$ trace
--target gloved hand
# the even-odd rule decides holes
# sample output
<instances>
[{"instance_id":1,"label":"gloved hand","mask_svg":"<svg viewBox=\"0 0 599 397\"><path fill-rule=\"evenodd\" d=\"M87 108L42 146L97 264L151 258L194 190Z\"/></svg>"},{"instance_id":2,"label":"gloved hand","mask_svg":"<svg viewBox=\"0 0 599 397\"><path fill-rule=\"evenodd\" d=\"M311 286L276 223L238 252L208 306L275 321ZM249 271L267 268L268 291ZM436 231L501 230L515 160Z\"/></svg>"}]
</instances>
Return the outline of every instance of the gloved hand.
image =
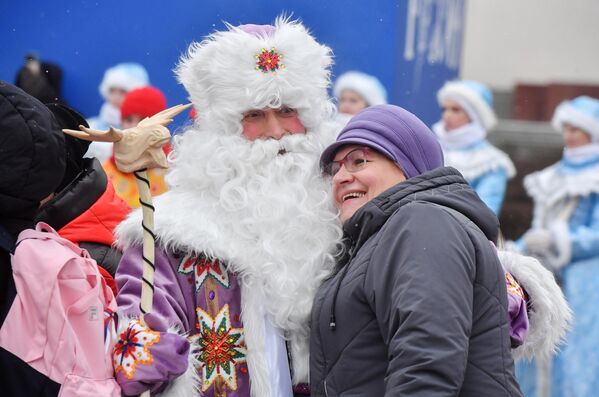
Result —
<instances>
[{"instance_id":1,"label":"gloved hand","mask_svg":"<svg viewBox=\"0 0 599 397\"><path fill-rule=\"evenodd\" d=\"M552 248L554 244L554 237L552 233L548 230L544 229L532 229L524 234L523 239L527 252L533 254L538 254L547 255Z\"/></svg>"},{"instance_id":2,"label":"gloved hand","mask_svg":"<svg viewBox=\"0 0 599 397\"><path fill-rule=\"evenodd\" d=\"M137 395L146 390L151 390L152 393L162 391L168 383L183 374L187 370L190 345L186 337L172 332L168 332L163 321L153 313L143 316L146 324L142 325L138 319L133 319L120 330L113 354L115 377L125 395Z\"/></svg>"}]
</instances>

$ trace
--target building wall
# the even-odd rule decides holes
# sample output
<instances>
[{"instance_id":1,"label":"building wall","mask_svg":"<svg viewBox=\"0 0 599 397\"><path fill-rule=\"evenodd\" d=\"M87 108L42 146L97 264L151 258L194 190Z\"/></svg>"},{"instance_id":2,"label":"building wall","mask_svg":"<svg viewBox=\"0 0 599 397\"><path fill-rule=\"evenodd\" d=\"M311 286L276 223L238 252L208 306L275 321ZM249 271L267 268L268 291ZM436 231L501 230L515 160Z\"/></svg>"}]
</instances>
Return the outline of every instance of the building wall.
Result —
<instances>
[{"instance_id":1,"label":"building wall","mask_svg":"<svg viewBox=\"0 0 599 397\"><path fill-rule=\"evenodd\" d=\"M511 89L517 82L538 83L543 84L557 82L591 84L599 84L599 0L504 0L500 1L484 0L468 0L466 8L466 24L461 77L483 81L496 89Z\"/></svg>"}]
</instances>

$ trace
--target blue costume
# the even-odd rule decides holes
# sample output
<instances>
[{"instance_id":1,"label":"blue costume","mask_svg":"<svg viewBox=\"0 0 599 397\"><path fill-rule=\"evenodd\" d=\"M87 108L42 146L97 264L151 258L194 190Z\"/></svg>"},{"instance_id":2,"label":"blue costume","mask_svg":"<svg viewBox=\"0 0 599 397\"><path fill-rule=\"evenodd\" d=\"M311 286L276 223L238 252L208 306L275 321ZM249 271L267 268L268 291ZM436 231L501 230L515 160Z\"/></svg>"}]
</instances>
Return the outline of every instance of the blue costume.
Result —
<instances>
[{"instance_id":1,"label":"blue costume","mask_svg":"<svg viewBox=\"0 0 599 397\"><path fill-rule=\"evenodd\" d=\"M505 195L508 179L516 175L516 170L508 155L490 144L486 138L487 131L497 123L492 107L492 92L482 84L471 81L455 81L446 83L438 93L438 101L442 107L446 101L452 101L458 104L470 119L470 123L448 131L445 127L444 122L440 121L433 126L444 152L445 165L454 167L460 171L482 200L495 214L499 214Z\"/></svg>"},{"instance_id":2,"label":"blue costume","mask_svg":"<svg viewBox=\"0 0 599 397\"><path fill-rule=\"evenodd\" d=\"M524 181L527 192L533 198L535 206L532 227L517 244L525 252L539 257L546 267L551 268L561 280L564 293L574 313L574 325L567 337L566 343L545 370L538 371L533 363L520 363L516 368L523 391L527 397L546 395L553 397L596 397L599 389L599 339L596 335L599 322L599 101L584 96L563 104L555 111L554 124L561 129L564 123L581 129L590 136L591 142L586 145L572 149L566 148L561 161L543 170L527 176Z\"/></svg>"},{"instance_id":3,"label":"blue costume","mask_svg":"<svg viewBox=\"0 0 599 397\"><path fill-rule=\"evenodd\" d=\"M499 214L505 195L508 179L515 175L515 169L513 164L506 154L493 146L485 139L460 149L450 149L443 146L446 165L451 166L459 170L470 184L485 204L497 215Z\"/></svg>"}]
</instances>

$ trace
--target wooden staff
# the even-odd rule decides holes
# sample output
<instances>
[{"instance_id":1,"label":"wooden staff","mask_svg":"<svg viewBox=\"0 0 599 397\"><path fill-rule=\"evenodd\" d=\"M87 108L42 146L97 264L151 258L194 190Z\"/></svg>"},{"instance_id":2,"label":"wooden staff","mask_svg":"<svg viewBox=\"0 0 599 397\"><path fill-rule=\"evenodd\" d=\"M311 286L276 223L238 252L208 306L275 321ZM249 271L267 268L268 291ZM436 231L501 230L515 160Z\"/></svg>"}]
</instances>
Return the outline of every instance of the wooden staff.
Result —
<instances>
[{"instance_id":1,"label":"wooden staff","mask_svg":"<svg viewBox=\"0 0 599 397\"><path fill-rule=\"evenodd\" d=\"M143 315L152 311L153 294L154 290L155 253L154 210L149 181L146 170L150 168L168 168L166 156L162 149L170 140L170 134L166 126L170 124L175 116L192 105L191 104L174 106L139 122L137 126L121 131L111 127L108 131L98 131L79 125L80 130L63 129L65 133L87 141L113 142L116 166L123 173L134 173L142 208L143 248L142 258L143 263L142 286L140 304L140 321L144 323ZM147 391L140 396L145 397L149 396L151 392Z\"/></svg>"}]
</instances>

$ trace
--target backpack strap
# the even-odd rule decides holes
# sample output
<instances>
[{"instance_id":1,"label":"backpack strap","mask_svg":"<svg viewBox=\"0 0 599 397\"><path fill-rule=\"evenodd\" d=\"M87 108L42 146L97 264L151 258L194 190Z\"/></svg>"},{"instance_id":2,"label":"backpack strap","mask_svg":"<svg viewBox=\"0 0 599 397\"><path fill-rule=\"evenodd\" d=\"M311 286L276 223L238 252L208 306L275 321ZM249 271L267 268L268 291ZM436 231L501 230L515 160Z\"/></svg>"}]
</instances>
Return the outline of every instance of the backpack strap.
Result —
<instances>
[{"instance_id":1,"label":"backpack strap","mask_svg":"<svg viewBox=\"0 0 599 397\"><path fill-rule=\"evenodd\" d=\"M46 240L48 239L57 241L60 244L68 248L79 256L89 257L89 253L72 242L62 237L49 225L43 222L39 222L35 225L35 229L26 229L19 234L16 244L17 246L25 240L34 239L39 239Z\"/></svg>"}]
</instances>

